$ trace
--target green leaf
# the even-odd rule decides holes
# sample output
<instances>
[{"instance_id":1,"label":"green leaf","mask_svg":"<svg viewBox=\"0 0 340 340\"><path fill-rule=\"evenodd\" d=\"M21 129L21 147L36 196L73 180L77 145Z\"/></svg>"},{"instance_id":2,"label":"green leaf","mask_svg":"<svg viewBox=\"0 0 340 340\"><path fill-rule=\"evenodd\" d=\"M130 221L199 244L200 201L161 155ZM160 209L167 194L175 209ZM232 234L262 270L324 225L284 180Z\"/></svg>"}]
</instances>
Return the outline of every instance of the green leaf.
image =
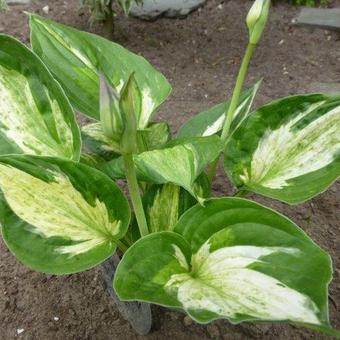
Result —
<instances>
[{"instance_id":1,"label":"green leaf","mask_svg":"<svg viewBox=\"0 0 340 340\"><path fill-rule=\"evenodd\" d=\"M144 208L148 226L151 233L168 230L172 230L182 213L181 210L187 205L191 206L196 204L196 200L186 191L179 186L169 183L165 184L157 185L152 186L143 197Z\"/></svg>"},{"instance_id":2,"label":"green leaf","mask_svg":"<svg viewBox=\"0 0 340 340\"><path fill-rule=\"evenodd\" d=\"M20 42L10 36L0 35L0 154L21 154L42 155L79 160L81 146L79 129L76 122L73 110L61 88L38 57Z\"/></svg>"},{"instance_id":3,"label":"green leaf","mask_svg":"<svg viewBox=\"0 0 340 340\"><path fill-rule=\"evenodd\" d=\"M137 5L141 5L143 4L143 0L118 0L119 5L120 5L124 12L127 16L130 12L132 6L132 2L136 3Z\"/></svg>"},{"instance_id":4,"label":"green leaf","mask_svg":"<svg viewBox=\"0 0 340 340\"><path fill-rule=\"evenodd\" d=\"M99 156L108 161L116 157L120 152L120 144L110 140L103 132L102 125L101 122L91 123L81 127L81 133L86 153L91 153Z\"/></svg>"},{"instance_id":5,"label":"green leaf","mask_svg":"<svg viewBox=\"0 0 340 340\"><path fill-rule=\"evenodd\" d=\"M105 175L94 169L81 164L54 158L17 155L0 157L0 188L3 195L0 201L0 218L4 240L11 252L23 263L34 270L56 274L64 274L82 271L90 268L103 261L114 253L116 246L116 241L123 237L128 227L130 216L128 202L116 184Z\"/></svg>"},{"instance_id":6,"label":"green leaf","mask_svg":"<svg viewBox=\"0 0 340 340\"><path fill-rule=\"evenodd\" d=\"M108 161L117 157L117 154L121 154L120 144L110 140L103 132L101 123L96 123L87 124L81 128L83 142L87 151L99 155ZM138 152L150 151L156 149L162 148L170 139L170 132L168 124L165 121L160 123L152 123L145 129L137 131Z\"/></svg>"},{"instance_id":7,"label":"green leaf","mask_svg":"<svg viewBox=\"0 0 340 340\"><path fill-rule=\"evenodd\" d=\"M157 184L172 183L181 186L197 198L202 197L195 190L194 182L198 176L202 173L206 166L216 159L222 149L222 145L219 137L215 135L208 137L201 137L178 140L174 140L168 143L163 149L144 152L134 156L134 160L136 167L137 175L139 180ZM125 176L123 163L121 158L117 158L107 163L99 165L99 169L115 179L124 178Z\"/></svg>"},{"instance_id":8,"label":"green leaf","mask_svg":"<svg viewBox=\"0 0 340 340\"><path fill-rule=\"evenodd\" d=\"M337 179L340 173L340 97L333 97L319 94L288 97L275 101L259 109L244 121L231 138L225 152L225 168L226 172L237 186L270 197L292 204L303 202L322 192Z\"/></svg>"},{"instance_id":9,"label":"green leaf","mask_svg":"<svg viewBox=\"0 0 340 340\"><path fill-rule=\"evenodd\" d=\"M169 95L171 88L165 77L152 67L145 59L130 52L117 44L95 35L79 31L36 15L30 15L31 39L33 49L42 59L62 85L73 106L84 114L99 120L99 72L103 73L111 86L119 92L130 76L134 71L137 84L142 94L142 107L137 128L144 129L157 109Z\"/></svg>"},{"instance_id":10,"label":"green leaf","mask_svg":"<svg viewBox=\"0 0 340 340\"><path fill-rule=\"evenodd\" d=\"M118 0L119 5L120 5L123 10L126 16L127 15L128 15L130 11L132 4L132 0Z\"/></svg>"},{"instance_id":11,"label":"green leaf","mask_svg":"<svg viewBox=\"0 0 340 340\"><path fill-rule=\"evenodd\" d=\"M331 266L330 257L309 239L306 234L287 218L254 202L238 198L220 198L205 201L205 206L196 205L185 213L174 228L175 232L162 232L150 235L136 242L125 254L117 269L114 285L117 294L123 300L139 300L182 309L199 323L206 323L221 318L226 318L233 323L258 320L265 321L287 321L305 325L311 325L315 328L329 328L327 298L327 287L331 277Z\"/></svg>"},{"instance_id":12,"label":"green leaf","mask_svg":"<svg viewBox=\"0 0 340 340\"><path fill-rule=\"evenodd\" d=\"M164 122L154 123L149 124L147 128L137 131L138 150L140 153L145 151L149 151L163 148L169 141L171 137L170 129L168 123Z\"/></svg>"},{"instance_id":13,"label":"green leaf","mask_svg":"<svg viewBox=\"0 0 340 340\"><path fill-rule=\"evenodd\" d=\"M156 185L152 185L148 190L143 197L143 203L148 226L151 233L162 231L172 231L182 214L198 202L185 190L179 186L169 183L166 184ZM194 190L201 197L206 197L209 189L209 182L205 174L200 175L195 182L196 187Z\"/></svg>"},{"instance_id":14,"label":"green leaf","mask_svg":"<svg viewBox=\"0 0 340 340\"><path fill-rule=\"evenodd\" d=\"M192 137L209 136L217 133L221 131L223 126L224 118L230 104L230 100L226 102L222 103L215 106L206 111L199 113L187 121L178 131L177 138ZM260 80L252 87L241 94L240 103L235 113L233 122L231 128L231 135L242 121L248 116L256 94L261 84L262 80Z\"/></svg>"},{"instance_id":15,"label":"green leaf","mask_svg":"<svg viewBox=\"0 0 340 340\"><path fill-rule=\"evenodd\" d=\"M186 241L178 234L171 232L159 232L144 237L138 241L131 247L127 251L118 266L114 280L114 288L116 292L121 300L132 300L147 301L166 306L176 307L180 308L181 304L176 297L166 293L164 287L168 281L172 274L183 273L187 272L191 254L190 248Z\"/></svg>"},{"instance_id":16,"label":"green leaf","mask_svg":"<svg viewBox=\"0 0 340 340\"><path fill-rule=\"evenodd\" d=\"M8 8L7 1L5 0L0 0L0 11L4 11L8 10Z\"/></svg>"}]
</instances>

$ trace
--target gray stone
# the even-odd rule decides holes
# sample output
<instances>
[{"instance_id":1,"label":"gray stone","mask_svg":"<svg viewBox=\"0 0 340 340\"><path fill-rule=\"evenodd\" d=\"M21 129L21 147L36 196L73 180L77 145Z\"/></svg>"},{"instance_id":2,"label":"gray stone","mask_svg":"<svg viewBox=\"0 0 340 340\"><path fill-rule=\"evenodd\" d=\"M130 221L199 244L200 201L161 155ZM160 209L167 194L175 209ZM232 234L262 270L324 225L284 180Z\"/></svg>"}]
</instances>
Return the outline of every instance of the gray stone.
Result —
<instances>
[{"instance_id":1,"label":"gray stone","mask_svg":"<svg viewBox=\"0 0 340 340\"><path fill-rule=\"evenodd\" d=\"M340 95L340 83L328 83L312 82L308 87L308 92L313 93L325 93L331 95Z\"/></svg>"},{"instance_id":2,"label":"gray stone","mask_svg":"<svg viewBox=\"0 0 340 340\"><path fill-rule=\"evenodd\" d=\"M162 16L174 18L177 17L183 17L187 15L194 10L202 6L207 0L144 0L142 7L135 4L132 7L130 14L136 17L146 20L154 20Z\"/></svg>"},{"instance_id":3,"label":"gray stone","mask_svg":"<svg viewBox=\"0 0 340 340\"><path fill-rule=\"evenodd\" d=\"M31 0L6 0L7 4L10 5L26 5L30 4Z\"/></svg>"},{"instance_id":4,"label":"gray stone","mask_svg":"<svg viewBox=\"0 0 340 340\"><path fill-rule=\"evenodd\" d=\"M303 8L297 17L297 18L293 19L293 23L298 25L318 27L320 28L336 30L340 31L340 8L325 9L315 8Z\"/></svg>"},{"instance_id":5,"label":"gray stone","mask_svg":"<svg viewBox=\"0 0 340 340\"><path fill-rule=\"evenodd\" d=\"M140 335L145 335L149 333L151 329L152 323L152 318L150 305L146 303L136 302L128 302L120 301L113 288L112 284L116 268L120 260L117 254L116 254L101 264L101 270L107 290L109 294L113 299L117 308L121 315L125 320L129 322L133 329Z\"/></svg>"}]
</instances>

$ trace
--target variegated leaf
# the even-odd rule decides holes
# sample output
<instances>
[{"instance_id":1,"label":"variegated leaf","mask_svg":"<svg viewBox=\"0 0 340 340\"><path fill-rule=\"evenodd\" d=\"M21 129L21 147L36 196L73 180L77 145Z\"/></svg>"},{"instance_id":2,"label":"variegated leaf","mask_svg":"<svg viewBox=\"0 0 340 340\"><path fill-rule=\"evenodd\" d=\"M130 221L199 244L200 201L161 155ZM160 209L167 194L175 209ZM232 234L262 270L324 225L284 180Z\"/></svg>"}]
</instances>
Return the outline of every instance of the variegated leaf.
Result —
<instances>
[{"instance_id":1,"label":"variegated leaf","mask_svg":"<svg viewBox=\"0 0 340 340\"><path fill-rule=\"evenodd\" d=\"M81 146L79 129L76 123L73 110L61 88L38 57L20 42L13 38L5 35L0 35L0 154L27 154L53 156L70 159L79 160Z\"/></svg>"},{"instance_id":2,"label":"variegated leaf","mask_svg":"<svg viewBox=\"0 0 340 340\"><path fill-rule=\"evenodd\" d=\"M0 156L0 188L3 195L0 204L0 215L3 235L5 242L14 255L23 263L34 270L57 274L61 274L82 271L94 266L103 261L115 251L117 240L124 236L128 226L130 216L128 202L118 187L108 177L96 170L81 164L48 157L16 156Z\"/></svg>"},{"instance_id":3,"label":"variegated leaf","mask_svg":"<svg viewBox=\"0 0 340 340\"><path fill-rule=\"evenodd\" d=\"M163 149L144 152L134 156L134 160L136 167L137 175L140 180L157 184L172 183L181 186L197 198L202 197L196 192L194 183L197 178L210 163L215 160L222 150L222 145L219 137L215 135L216 136L191 138L179 140L174 140L168 143ZM124 178L125 174L123 162L121 158L117 158L107 163L99 165L99 168L114 179Z\"/></svg>"},{"instance_id":4,"label":"variegated leaf","mask_svg":"<svg viewBox=\"0 0 340 340\"><path fill-rule=\"evenodd\" d=\"M174 232L162 232L150 235L136 242L125 254L117 270L114 285L117 294L123 300L139 300L182 309L198 322L206 323L219 318L226 318L234 323L257 320L266 321L287 321L308 325L321 329L329 328L327 305L327 287L331 277L331 265L329 256L317 246L291 221L279 214L256 203L244 199L232 198L220 198L205 201L205 206L196 205L185 213L175 227Z\"/></svg>"},{"instance_id":5,"label":"variegated leaf","mask_svg":"<svg viewBox=\"0 0 340 340\"><path fill-rule=\"evenodd\" d=\"M174 227L183 213L197 203L197 202L186 190L175 184L167 183L168 184L152 185L143 197L143 203L147 222L150 232L168 231L172 231ZM194 191L201 197L206 197L209 190L209 181L206 175L203 172L202 175L198 177L194 184Z\"/></svg>"},{"instance_id":6,"label":"variegated leaf","mask_svg":"<svg viewBox=\"0 0 340 340\"><path fill-rule=\"evenodd\" d=\"M146 127L151 118L159 106L169 95L171 87L163 75L153 68L145 59L130 52L117 44L95 35L79 31L36 15L30 15L31 41L34 51L39 55L61 84L74 107L84 114L99 120L99 72L103 73L112 87L119 91L133 72L142 95L142 105L141 112L138 122L138 128L142 129Z\"/></svg>"},{"instance_id":7,"label":"variegated leaf","mask_svg":"<svg viewBox=\"0 0 340 340\"><path fill-rule=\"evenodd\" d=\"M137 136L138 150L140 153L146 151L150 151L163 148L170 139L171 137L170 128L167 122L160 122L158 123L152 123L148 125L145 129L137 131Z\"/></svg>"},{"instance_id":8,"label":"variegated leaf","mask_svg":"<svg viewBox=\"0 0 340 340\"><path fill-rule=\"evenodd\" d=\"M252 191L290 203L299 203L305 201L322 192L338 178L340 171L340 97L333 97L320 94L288 97L274 102L259 109L243 122L234 134L226 148L225 157L225 169L236 185L247 190Z\"/></svg>"},{"instance_id":9,"label":"variegated leaf","mask_svg":"<svg viewBox=\"0 0 340 340\"><path fill-rule=\"evenodd\" d=\"M102 129L101 123L91 123L84 126L81 129L84 144L87 150L91 153L97 154L107 160L111 160L121 153L120 147L119 143L116 143L105 136ZM152 123L145 129L137 131L138 152L148 151L161 148L170 140L170 130L168 124L164 122L159 123Z\"/></svg>"},{"instance_id":10,"label":"variegated leaf","mask_svg":"<svg viewBox=\"0 0 340 340\"><path fill-rule=\"evenodd\" d=\"M85 152L94 153L92 154L98 155L106 160L110 160L116 157L120 152L120 144L115 142L104 135L101 122L96 122L85 125L81 127L81 132L84 145L85 148Z\"/></svg>"},{"instance_id":11,"label":"variegated leaf","mask_svg":"<svg viewBox=\"0 0 340 340\"><path fill-rule=\"evenodd\" d=\"M229 101L222 103L215 106L206 111L199 113L187 121L178 131L177 138L209 136L218 133L222 130L225 118L225 114L227 111L231 101ZM259 81L253 86L241 94L240 103L235 113L230 132L231 135L244 119L248 116L255 97L262 81Z\"/></svg>"}]
</instances>

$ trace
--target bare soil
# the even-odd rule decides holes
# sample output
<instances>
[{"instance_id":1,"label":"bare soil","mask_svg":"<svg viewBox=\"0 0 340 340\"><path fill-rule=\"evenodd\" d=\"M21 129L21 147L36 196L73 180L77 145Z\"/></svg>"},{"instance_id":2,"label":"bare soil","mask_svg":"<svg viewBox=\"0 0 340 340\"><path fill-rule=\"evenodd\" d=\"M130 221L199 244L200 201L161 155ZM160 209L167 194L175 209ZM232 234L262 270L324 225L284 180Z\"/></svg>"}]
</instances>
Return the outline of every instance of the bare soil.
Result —
<instances>
[{"instance_id":1,"label":"bare soil","mask_svg":"<svg viewBox=\"0 0 340 340\"><path fill-rule=\"evenodd\" d=\"M192 115L224 100L225 96L230 94L247 39L246 30L243 20L251 1L234 0L226 1L208 0L208 4L185 19L161 19L151 23L118 16L116 23L115 41L144 56L167 76L174 88L172 95L160 110L159 119L168 119L172 124L173 132ZM9 252L0 240L0 340L10 340L15 338L44 340L55 339L145 339L136 335L126 321L120 316L111 300L103 289L103 280L97 268L75 275L56 277L33 272L22 266ZM340 82L340 37L338 33L315 29L295 28L290 22L299 9L278 1L272 11L267 31L252 63L248 81L249 85L264 76L262 87L256 101L256 106L276 98L296 93L306 93L313 82ZM331 320L334 327L340 329L340 264L339 251L340 239L339 222L340 186L338 182L325 193L307 203L297 206L290 206L254 195L250 197L276 209L288 216L304 229L320 246L329 251L334 261L334 279L330 287L329 303ZM226 321L219 321L206 326L197 325L181 313L169 311L159 307L153 307L154 325L151 334L144 338L153 339L326 339L326 336L288 325L254 324L231 325ZM100 26L89 28L86 16L78 13L78 0L63 1L59 0L35 0L28 6L12 6L9 12L0 14L0 31L14 36L29 44L27 18L23 10L43 14L42 7L49 5L48 17L72 26L100 34L102 30ZM221 172L214 186L214 195L230 194L233 189ZM340 8L340 0L335 0L332 5ZM17 334L18 329L23 329L22 333Z\"/></svg>"}]
</instances>

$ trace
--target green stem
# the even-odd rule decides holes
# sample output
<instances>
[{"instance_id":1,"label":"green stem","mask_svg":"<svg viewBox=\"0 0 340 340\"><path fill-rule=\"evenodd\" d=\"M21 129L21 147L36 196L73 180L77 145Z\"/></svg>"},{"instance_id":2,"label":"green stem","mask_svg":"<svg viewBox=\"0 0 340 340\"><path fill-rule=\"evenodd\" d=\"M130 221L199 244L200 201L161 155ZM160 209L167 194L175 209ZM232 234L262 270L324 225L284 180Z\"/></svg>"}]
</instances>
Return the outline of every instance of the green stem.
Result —
<instances>
[{"instance_id":1,"label":"green stem","mask_svg":"<svg viewBox=\"0 0 340 340\"><path fill-rule=\"evenodd\" d=\"M246 51L242 61L237 79L230 104L228 110L225 114L226 117L223 126L221 137L222 143L225 144L229 135L230 128L237 108L239 104L239 101L244 82L246 77L250 61L253 55L257 45L249 43L248 44ZM210 181L210 186L211 186L213 179L216 175L217 168L220 156L212 163L208 173L208 177Z\"/></svg>"},{"instance_id":2,"label":"green stem","mask_svg":"<svg viewBox=\"0 0 340 340\"><path fill-rule=\"evenodd\" d=\"M250 61L256 48L256 45L249 43L246 50L239 72L231 101L230 105L226 114L226 119L225 119L221 137L223 143L225 143L228 137L231 124L234 117L235 112L239 103L239 99L247 73Z\"/></svg>"},{"instance_id":3,"label":"green stem","mask_svg":"<svg viewBox=\"0 0 340 340\"><path fill-rule=\"evenodd\" d=\"M113 4L113 0L110 0L110 1L107 6L106 10L107 10L104 21L104 27L105 35L108 40L112 40L114 36L114 13L112 8Z\"/></svg>"},{"instance_id":4,"label":"green stem","mask_svg":"<svg viewBox=\"0 0 340 340\"><path fill-rule=\"evenodd\" d=\"M246 197L250 192L248 190L244 189L241 189L232 196L237 197Z\"/></svg>"},{"instance_id":5,"label":"green stem","mask_svg":"<svg viewBox=\"0 0 340 340\"><path fill-rule=\"evenodd\" d=\"M139 228L140 233L142 237L148 235L149 232L143 207L136 175L135 166L133 160L133 155L129 153L130 154L124 154L123 157L127 182L130 195L135 214Z\"/></svg>"},{"instance_id":6,"label":"green stem","mask_svg":"<svg viewBox=\"0 0 340 340\"><path fill-rule=\"evenodd\" d=\"M128 248L124 243L119 240L116 240L114 241L120 250L124 253L126 252Z\"/></svg>"},{"instance_id":7,"label":"green stem","mask_svg":"<svg viewBox=\"0 0 340 340\"><path fill-rule=\"evenodd\" d=\"M207 174L210 184L210 188L211 190L211 185L214 178L216 174L220 157L219 155L211 164Z\"/></svg>"}]
</instances>

